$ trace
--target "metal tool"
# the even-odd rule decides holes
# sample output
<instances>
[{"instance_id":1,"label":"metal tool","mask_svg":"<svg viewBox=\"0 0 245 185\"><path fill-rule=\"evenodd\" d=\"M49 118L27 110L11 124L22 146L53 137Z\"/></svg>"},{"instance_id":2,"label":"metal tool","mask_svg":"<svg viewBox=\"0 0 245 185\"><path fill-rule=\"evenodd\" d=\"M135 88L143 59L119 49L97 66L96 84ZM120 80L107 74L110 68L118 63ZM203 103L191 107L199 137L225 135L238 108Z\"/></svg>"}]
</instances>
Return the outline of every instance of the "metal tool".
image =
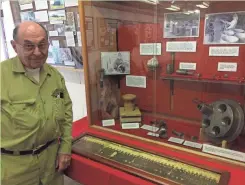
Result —
<instances>
[{"instance_id":1,"label":"metal tool","mask_svg":"<svg viewBox=\"0 0 245 185\"><path fill-rule=\"evenodd\" d=\"M241 107L238 103L232 100L224 99L225 100L216 101L209 104L204 103L198 100L194 100L195 103L199 103L197 107L202 113L203 114L202 123L203 133L206 138L212 142L217 144L221 144L225 139L228 143L233 141L240 135L245 133L244 112Z\"/></svg>"},{"instance_id":2,"label":"metal tool","mask_svg":"<svg viewBox=\"0 0 245 185\"><path fill-rule=\"evenodd\" d=\"M177 136L181 138L183 138L184 134L184 133L176 131L177 130L172 130L172 133Z\"/></svg>"},{"instance_id":3,"label":"metal tool","mask_svg":"<svg viewBox=\"0 0 245 185\"><path fill-rule=\"evenodd\" d=\"M99 73L100 71L100 88L103 88L104 76L105 71L102 67L102 69L100 69Z\"/></svg>"},{"instance_id":4,"label":"metal tool","mask_svg":"<svg viewBox=\"0 0 245 185\"><path fill-rule=\"evenodd\" d=\"M176 70L176 74L183 75L194 75L194 73L195 72L186 70L180 69L178 70Z\"/></svg>"}]
</instances>

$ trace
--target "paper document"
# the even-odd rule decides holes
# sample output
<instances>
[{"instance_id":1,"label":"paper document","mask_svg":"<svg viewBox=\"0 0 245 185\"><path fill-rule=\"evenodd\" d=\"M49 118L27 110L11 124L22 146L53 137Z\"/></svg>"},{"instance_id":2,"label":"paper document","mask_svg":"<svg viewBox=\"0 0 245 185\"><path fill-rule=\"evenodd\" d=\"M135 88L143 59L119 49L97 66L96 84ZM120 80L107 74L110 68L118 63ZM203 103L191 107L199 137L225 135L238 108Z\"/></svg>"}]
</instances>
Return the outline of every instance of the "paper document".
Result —
<instances>
[{"instance_id":1,"label":"paper document","mask_svg":"<svg viewBox=\"0 0 245 185\"><path fill-rule=\"evenodd\" d=\"M47 11L37 11L39 12L34 12L35 16L35 20L38 22L48 22L49 20L48 14Z\"/></svg>"},{"instance_id":2,"label":"paper document","mask_svg":"<svg viewBox=\"0 0 245 185\"><path fill-rule=\"evenodd\" d=\"M35 0L35 4L36 10L43 10L48 9L48 5L47 0Z\"/></svg>"},{"instance_id":3,"label":"paper document","mask_svg":"<svg viewBox=\"0 0 245 185\"><path fill-rule=\"evenodd\" d=\"M75 47L75 42L73 32L72 31L70 32L65 32L66 40L68 48L69 46L74 47Z\"/></svg>"}]
</instances>

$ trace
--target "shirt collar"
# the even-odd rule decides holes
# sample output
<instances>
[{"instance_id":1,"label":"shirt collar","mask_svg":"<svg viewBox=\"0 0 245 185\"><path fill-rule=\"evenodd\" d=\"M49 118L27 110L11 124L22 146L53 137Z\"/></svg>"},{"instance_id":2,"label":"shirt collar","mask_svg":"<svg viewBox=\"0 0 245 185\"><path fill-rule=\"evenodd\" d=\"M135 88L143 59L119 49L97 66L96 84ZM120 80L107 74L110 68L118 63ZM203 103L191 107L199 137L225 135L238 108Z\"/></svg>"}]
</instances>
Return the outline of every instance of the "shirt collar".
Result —
<instances>
[{"instance_id":1,"label":"shirt collar","mask_svg":"<svg viewBox=\"0 0 245 185\"><path fill-rule=\"evenodd\" d=\"M14 72L21 73L25 73L26 71L23 65L18 56L15 57L11 60L13 60L12 71ZM42 71L50 75L51 75L51 72L49 67L48 64L45 63L41 69L40 71Z\"/></svg>"}]
</instances>

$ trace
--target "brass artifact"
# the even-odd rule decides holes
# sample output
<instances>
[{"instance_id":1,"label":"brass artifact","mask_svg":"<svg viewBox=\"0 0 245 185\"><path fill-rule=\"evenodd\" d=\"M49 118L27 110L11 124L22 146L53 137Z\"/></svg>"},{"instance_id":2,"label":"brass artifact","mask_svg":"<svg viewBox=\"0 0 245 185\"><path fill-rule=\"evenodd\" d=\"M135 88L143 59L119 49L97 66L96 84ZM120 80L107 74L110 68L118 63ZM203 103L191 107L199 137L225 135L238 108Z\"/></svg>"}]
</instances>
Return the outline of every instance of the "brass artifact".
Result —
<instances>
[{"instance_id":1,"label":"brass artifact","mask_svg":"<svg viewBox=\"0 0 245 185\"><path fill-rule=\"evenodd\" d=\"M120 107L120 120L121 124L126 123L141 123L141 113L138 107L136 107L135 103L136 95L132 94L126 94L122 96L122 98L124 102L124 107Z\"/></svg>"},{"instance_id":2,"label":"brass artifact","mask_svg":"<svg viewBox=\"0 0 245 185\"><path fill-rule=\"evenodd\" d=\"M117 142L107 140L90 135L83 135L74 142L73 147L73 152L78 154L114 167L129 173L151 181L157 184L186 185L195 185L199 184L208 185L224 185L228 184L229 180L229 172L222 172L188 163L169 157L162 156L158 154L152 153L134 148L134 147L124 145L116 143Z\"/></svg>"}]
</instances>

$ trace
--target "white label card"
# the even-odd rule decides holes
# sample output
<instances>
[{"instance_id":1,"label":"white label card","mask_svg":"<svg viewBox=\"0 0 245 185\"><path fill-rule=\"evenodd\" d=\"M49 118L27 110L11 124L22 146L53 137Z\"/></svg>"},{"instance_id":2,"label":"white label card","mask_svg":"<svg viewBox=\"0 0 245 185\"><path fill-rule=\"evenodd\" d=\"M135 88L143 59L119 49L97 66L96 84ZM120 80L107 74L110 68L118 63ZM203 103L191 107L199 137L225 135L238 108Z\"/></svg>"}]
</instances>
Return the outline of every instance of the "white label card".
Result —
<instances>
[{"instance_id":1,"label":"white label card","mask_svg":"<svg viewBox=\"0 0 245 185\"><path fill-rule=\"evenodd\" d=\"M201 149L202 148L202 144L190 141L185 141L183 145L188 146L194 148Z\"/></svg>"},{"instance_id":2,"label":"white label card","mask_svg":"<svg viewBox=\"0 0 245 185\"><path fill-rule=\"evenodd\" d=\"M161 43L141 43L140 46L140 55L161 55Z\"/></svg>"},{"instance_id":3,"label":"white label card","mask_svg":"<svg viewBox=\"0 0 245 185\"><path fill-rule=\"evenodd\" d=\"M180 62L179 65L179 69L192 70L196 70L196 63L192 63Z\"/></svg>"},{"instance_id":4,"label":"white label card","mask_svg":"<svg viewBox=\"0 0 245 185\"><path fill-rule=\"evenodd\" d=\"M126 78L126 86L131 87L146 88L146 77L144 76L139 76L127 75Z\"/></svg>"},{"instance_id":5,"label":"white label card","mask_svg":"<svg viewBox=\"0 0 245 185\"><path fill-rule=\"evenodd\" d=\"M113 119L109 119L111 120L102 120L102 126L114 126L115 124L115 120Z\"/></svg>"},{"instance_id":6,"label":"white label card","mask_svg":"<svg viewBox=\"0 0 245 185\"><path fill-rule=\"evenodd\" d=\"M207 144L203 144L203 149L202 151L206 153L214 154L215 155L224 157L235 160L245 162L245 153L232 150L223 148L210 145Z\"/></svg>"},{"instance_id":7,"label":"white label card","mask_svg":"<svg viewBox=\"0 0 245 185\"><path fill-rule=\"evenodd\" d=\"M152 132L156 132L160 129L159 128L154 126L148 125L143 125L141 128L145 130L152 131Z\"/></svg>"},{"instance_id":8,"label":"white label card","mask_svg":"<svg viewBox=\"0 0 245 185\"><path fill-rule=\"evenodd\" d=\"M121 123L122 129L138 129L139 127L139 123Z\"/></svg>"},{"instance_id":9,"label":"white label card","mask_svg":"<svg viewBox=\"0 0 245 185\"><path fill-rule=\"evenodd\" d=\"M239 48L238 46L236 47L210 47L209 50L209 56L239 56Z\"/></svg>"},{"instance_id":10,"label":"white label card","mask_svg":"<svg viewBox=\"0 0 245 185\"><path fill-rule=\"evenodd\" d=\"M171 137L167 140L170 142L177 143L178 144L182 144L184 141L184 139L177 138L173 137Z\"/></svg>"},{"instance_id":11,"label":"white label card","mask_svg":"<svg viewBox=\"0 0 245 185\"><path fill-rule=\"evenodd\" d=\"M53 36L58 36L58 31L49 31L49 35L50 37Z\"/></svg>"},{"instance_id":12,"label":"white label card","mask_svg":"<svg viewBox=\"0 0 245 185\"><path fill-rule=\"evenodd\" d=\"M32 3L28 3L30 4L24 4L20 5L20 9L22 10L33 9L33 7Z\"/></svg>"},{"instance_id":13,"label":"white label card","mask_svg":"<svg viewBox=\"0 0 245 185\"><path fill-rule=\"evenodd\" d=\"M237 70L237 63L225 62L219 62L218 65L218 71L231 72L236 72Z\"/></svg>"},{"instance_id":14,"label":"white label card","mask_svg":"<svg viewBox=\"0 0 245 185\"><path fill-rule=\"evenodd\" d=\"M188 41L190 42L182 41L178 41L180 42L174 41L170 41L172 42L167 42L166 45L166 51L169 52L196 52L196 41Z\"/></svg>"},{"instance_id":15,"label":"white label card","mask_svg":"<svg viewBox=\"0 0 245 185\"><path fill-rule=\"evenodd\" d=\"M148 132L147 135L157 137L159 137L159 134L152 132Z\"/></svg>"}]
</instances>

